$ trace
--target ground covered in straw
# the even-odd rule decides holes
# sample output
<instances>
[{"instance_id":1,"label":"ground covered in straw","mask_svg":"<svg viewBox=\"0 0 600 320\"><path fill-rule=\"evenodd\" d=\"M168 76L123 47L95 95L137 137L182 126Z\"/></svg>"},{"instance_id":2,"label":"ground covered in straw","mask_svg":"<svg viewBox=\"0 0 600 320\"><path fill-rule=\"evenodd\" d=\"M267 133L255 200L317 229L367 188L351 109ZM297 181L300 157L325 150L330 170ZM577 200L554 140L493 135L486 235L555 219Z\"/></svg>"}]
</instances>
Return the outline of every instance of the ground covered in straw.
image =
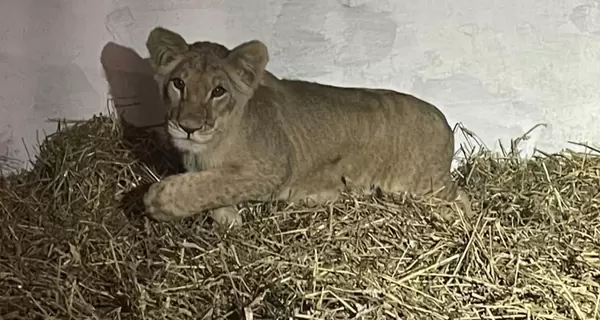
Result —
<instances>
[{"instance_id":1,"label":"ground covered in straw","mask_svg":"<svg viewBox=\"0 0 600 320\"><path fill-rule=\"evenodd\" d=\"M562 153L523 161L509 154L500 159L483 150L472 154L457 174L473 198L477 214L472 220L457 215L449 221L439 217L440 209L412 199L386 196L370 199L348 194L333 206L311 209L285 204L250 204L243 208L247 224L235 231L220 230L204 217L160 224L141 216L139 197L148 183L178 168L167 152L140 133L117 126L111 117L98 116L88 121L74 123L47 138L40 146L40 155L32 170L0 179L0 319L290 319L589 319L598 318L600 299L600 157L589 154Z\"/></svg>"}]
</instances>

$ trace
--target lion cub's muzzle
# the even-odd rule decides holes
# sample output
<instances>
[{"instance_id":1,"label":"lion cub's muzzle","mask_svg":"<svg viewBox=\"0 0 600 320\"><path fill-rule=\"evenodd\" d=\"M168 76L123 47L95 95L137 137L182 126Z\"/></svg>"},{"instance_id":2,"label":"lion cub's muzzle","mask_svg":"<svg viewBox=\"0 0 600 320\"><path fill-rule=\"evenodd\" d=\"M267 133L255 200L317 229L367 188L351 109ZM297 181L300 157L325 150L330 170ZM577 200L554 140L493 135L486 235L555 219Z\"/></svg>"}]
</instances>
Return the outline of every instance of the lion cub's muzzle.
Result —
<instances>
[{"instance_id":1,"label":"lion cub's muzzle","mask_svg":"<svg viewBox=\"0 0 600 320\"><path fill-rule=\"evenodd\" d=\"M208 119L204 121L199 121L188 119L184 119L182 120L176 121L177 124L184 132L188 134L188 136L194 133L203 133L210 132L214 128L215 122Z\"/></svg>"}]
</instances>

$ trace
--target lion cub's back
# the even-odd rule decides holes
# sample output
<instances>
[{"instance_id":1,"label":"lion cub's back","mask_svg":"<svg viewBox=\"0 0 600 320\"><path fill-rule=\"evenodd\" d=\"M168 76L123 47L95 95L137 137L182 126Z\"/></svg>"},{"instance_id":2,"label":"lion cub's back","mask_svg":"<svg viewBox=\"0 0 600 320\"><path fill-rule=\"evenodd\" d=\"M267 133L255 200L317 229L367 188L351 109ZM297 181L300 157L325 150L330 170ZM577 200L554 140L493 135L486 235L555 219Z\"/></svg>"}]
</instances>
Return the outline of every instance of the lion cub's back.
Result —
<instances>
[{"instance_id":1,"label":"lion cub's back","mask_svg":"<svg viewBox=\"0 0 600 320\"><path fill-rule=\"evenodd\" d=\"M347 132L355 138L362 138L370 140L376 134L384 134L386 141L393 137L398 138L396 147L407 146L405 144L422 143L426 145L435 140L446 141L453 138L453 134L445 116L437 107L414 96L385 89L346 87L339 87L311 82L295 80L281 80L279 86L283 96L286 101L280 105L287 117L295 119L303 119L302 124L320 125L347 128L352 125L353 130Z\"/></svg>"},{"instance_id":2,"label":"lion cub's back","mask_svg":"<svg viewBox=\"0 0 600 320\"><path fill-rule=\"evenodd\" d=\"M454 139L452 131L443 113L431 104L413 96L389 90L365 88L345 88L301 81L283 80L279 85L285 100L281 105L284 118L290 119L285 127L297 147L300 162L308 164L305 173L309 174L310 168L335 160L337 171L362 184L380 184L382 188L396 191L401 189L418 191L426 181L436 180L444 183L448 180L454 147Z\"/></svg>"}]
</instances>

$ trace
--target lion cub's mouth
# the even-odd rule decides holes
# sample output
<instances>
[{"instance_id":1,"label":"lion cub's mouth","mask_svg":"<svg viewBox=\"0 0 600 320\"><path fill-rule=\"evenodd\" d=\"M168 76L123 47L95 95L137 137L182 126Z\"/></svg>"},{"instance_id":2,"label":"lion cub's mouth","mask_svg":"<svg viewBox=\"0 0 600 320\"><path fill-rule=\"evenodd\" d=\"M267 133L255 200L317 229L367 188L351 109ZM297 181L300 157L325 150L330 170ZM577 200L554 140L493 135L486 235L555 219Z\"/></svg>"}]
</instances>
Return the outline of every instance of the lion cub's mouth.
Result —
<instances>
[{"instance_id":1,"label":"lion cub's mouth","mask_svg":"<svg viewBox=\"0 0 600 320\"><path fill-rule=\"evenodd\" d=\"M207 133L211 133L213 130L214 132L215 126L213 125L207 124L203 124L198 130L197 129L195 133L205 134Z\"/></svg>"},{"instance_id":2,"label":"lion cub's mouth","mask_svg":"<svg viewBox=\"0 0 600 320\"><path fill-rule=\"evenodd\" d=\"M215 132L217 128L216 123L214 124L205 123L189 134L176 124L171 122L169 125L168 130L172 138L179 140L192 140L192 141L200 139L200 140L204 140L211 137Z\"/></svg>"},{"instance_id":3,"label":"lion cub's mouth","mask_svg":"<svg viewBox=\"0 0 600 320\"><path fill-rule=\"evenodd\" d=\"M186 132L186 135L188 139L194 136L205 136L210 135L214 133L216 128L216 123L212 124L206 123L202 125L199 128L191 134L188 135Z\"/></svg>"}]
</instances>

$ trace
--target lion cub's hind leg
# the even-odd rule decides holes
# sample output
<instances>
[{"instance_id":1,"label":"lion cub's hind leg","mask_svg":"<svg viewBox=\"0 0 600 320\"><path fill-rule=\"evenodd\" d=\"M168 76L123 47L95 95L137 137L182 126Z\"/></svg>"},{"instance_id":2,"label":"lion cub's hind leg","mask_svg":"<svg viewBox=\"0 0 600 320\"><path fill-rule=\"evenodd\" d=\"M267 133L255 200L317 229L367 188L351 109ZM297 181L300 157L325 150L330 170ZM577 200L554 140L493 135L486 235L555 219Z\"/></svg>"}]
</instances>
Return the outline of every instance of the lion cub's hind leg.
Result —
<instances>
[{"instance_id":1,"label":"lion cub's hind leg","mask_svg":"<svg viewBox=\"0 0 600 320\"><path fill-rule=\"evenodd\" d=\"M468 218L472 217L473 213L471 207L471 203L469 197L466 192L461 189L451 178L452 177L447 177L440 186L444 187L436 193L432 194L431 196L447 202L451 205L457 205L459 210ZM449 218L452 213L446 212L445 216Z\"/></svg>"},{"instance_id":2,"label":"lion cub's hind leg","mask_svg":"<svg viewBox=\"0 0 600 320\"><path fill-rule=\"evenodd\" d=\"M340 191L336 189L330 189L312 190L308 191L303 188L299 188L295 187L297 188L286 189L279 193L278 200L279 200L297 203L302 203L309 207L314 207L319 205L323 205L329 202L330 203L336 202L340 196Z\"/></svg>"},{"instance_id":3,"label":"lion cub's hind leg","mask_svg":"<svg viewBox=\"0 0 600 320\"><path fill-rule=\"evenodd\" d=\"M472 204L468 195L464 190L460 189L457 192L457 197L456 195L455 201L460 207L468 218L473 217L474 213L472 210L471 206Z\"/></svg>"},{"instance_id":4,"label":"lion cub's hind leg","mask_svg":"<svg viewBox=\"0 0 600 320\"><path fill-rule=\"evenodd\" d=\"M323 205L329 203L333 203L337 201L340 197L340 191L333 189L327 189L329 190L324 190L307 195L304 200L308 206L312 206Z\"/></svg>"},{"instance_id":5,"label":"lion cub's hind leg","mask_svg":"<svg viewBox=\"0 0 600 320\"><path fill-rule=\"evenodd\" d=\"M400 179L388 181L384 184L387 188L383 189L384 193L399 194L403 194L407 193L418 197L422 197L423 200L433 200L433 203L446 203L447 208L439 208L443 211L439 213L445 219L455 219L456 215L455 210L450 207L457 205L459 210L463 212L466 217L472 217L471 203L468 196L454 181L449 174L443 173L432 179L423 179L412 185L406 184L406 180Z\"/></svg>"}]
</instances>

